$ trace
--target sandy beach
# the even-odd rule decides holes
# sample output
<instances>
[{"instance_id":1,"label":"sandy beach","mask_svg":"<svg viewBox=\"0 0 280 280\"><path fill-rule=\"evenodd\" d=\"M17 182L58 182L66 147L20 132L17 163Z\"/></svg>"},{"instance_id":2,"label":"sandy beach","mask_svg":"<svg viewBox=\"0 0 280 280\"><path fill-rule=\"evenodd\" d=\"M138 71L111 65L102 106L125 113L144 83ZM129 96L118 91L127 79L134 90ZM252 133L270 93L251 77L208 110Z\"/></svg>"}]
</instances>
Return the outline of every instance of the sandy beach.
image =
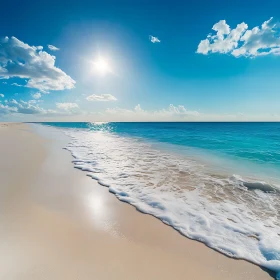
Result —
<instances>
[{"instance_id":1,"label":"sandy beach","mask_svg":"<svg viewBox=\"0 0 280 280\"><path fill-rule=\"evenodd\" d=\"M229 258L196 241L190 240L152 216L140 213L131 205L121 202L105 187L100 185L81 171L73 168L72 157L69 152L63 149L67 141L66 137L56 141L38 134L27 124L14 124L0 124L0 220L0 279L11 280L37 280L50 279L55 280L124 279L213 279L258 280L273 279L273 276L259 267L248 262Z\"/></svg>"}]
</instances>

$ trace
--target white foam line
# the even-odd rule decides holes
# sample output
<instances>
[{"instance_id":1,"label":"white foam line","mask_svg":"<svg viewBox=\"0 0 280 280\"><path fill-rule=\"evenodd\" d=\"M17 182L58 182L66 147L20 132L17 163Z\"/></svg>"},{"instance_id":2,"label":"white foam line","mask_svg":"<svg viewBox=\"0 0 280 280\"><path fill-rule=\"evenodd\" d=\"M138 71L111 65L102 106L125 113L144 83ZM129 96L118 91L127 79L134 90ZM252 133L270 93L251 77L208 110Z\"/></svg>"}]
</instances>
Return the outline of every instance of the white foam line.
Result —
<instances>
[{"instance_id":1,"label":"white foam line","mask_svg":"<svg viewBox=\"0 0 280 280\"><path fill-rule=\"evenodd\" d=\"M70 151L73 157L74 167L89 172L87 175L98 181L101 185L105 186L120 200L134 206L141 212L152 215L160 219L166 224L171 226L185 236L203 242L208 246L230 257L247 260L276 272L280 280L280 226L278 212L280 205L279 193L273 191L275 187L259 181L252 182L237 175L226 177L209 174L201 163L154 149L147 142L141 142L128 138L106 133L67 129L66 133L73 139L66 149Z\"/></svg>"}]
</instances>

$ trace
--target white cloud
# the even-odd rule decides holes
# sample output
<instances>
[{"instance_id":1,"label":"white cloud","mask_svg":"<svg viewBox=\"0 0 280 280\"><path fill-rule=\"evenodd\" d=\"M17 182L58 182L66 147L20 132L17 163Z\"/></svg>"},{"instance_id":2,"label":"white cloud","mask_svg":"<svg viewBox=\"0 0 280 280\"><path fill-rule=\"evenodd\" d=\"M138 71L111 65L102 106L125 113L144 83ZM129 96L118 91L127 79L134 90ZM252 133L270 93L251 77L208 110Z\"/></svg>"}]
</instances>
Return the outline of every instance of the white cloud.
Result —
<instances>
[{"instance_id":1,"label":"white cloud","mask_svg":"<svg viewBox=\"0 0 280 280\"><path fill-rule=\"evenodd\" d=\"M24 86L17 83L13 83L10 85L14 86L21 87Z\"/></svg>"},{"instance_id":2,"label":"white cloud","mask_svg":"<svg viewBox=\"0 0 280 280\"><path fill-rule=\"evenodd\" d=\"M40 99L41 97L41 93L39 92L35 93L31 96L35 99Z\"/></svg>"},{"instance_id":3,"label":"white cloud","mask_svg":"<svg viewBox=\"0 0 280 280\"><path fill-rule=\"evenodd\" d=\"M279 34L280 30L280 25L271 18L269 20L264 22L260 27L257 26L250 30L247 24L243 22L237 25L236 29L231 29L224 19L215 24L212 28L216 33L215 35L209 34L206 39L202 40L198 46L197 52L206 55L210 53L217 53L230 54L236 57L244 56L247 57L251 57L262 56L271 54L276 55L280 55L280 38Z\"/></svg>"},{"instance_id":4,"label":"white cloud","mask_svg":"<svg viewBox=\"0 0 280 280\"><path fill-rule=\"evenodd\" d=\"M27 79L26 87L39 89L40 91L59 90L70 89L74 88L75 82L73 79L55 65L55 61L56 57L42 50L44 48L40 46L30 46L14 37L6 37L0 40L0 78L8 79L9 78L15 77Z\"/></svg>"},{"instance_id":5,"label":"white cloud","mask_svg":"<svg viewBox=\"0 0 280 280\"><path fill-rule=\"evenodd\" d=\"M0 116L3 115L9 114L12 113L17 112L17 108L8 106L9 105L5 105L1 103L0 104Z\"/></svg>"},{"instance_id":6,"label":"white cloud","mask_svg":"<svg viewBox=\"0 0 280 280\"><path fill-rule=\"evenodd\" d=\"M158 38L151 35L150 34L149 39L152 43L160 43L161 42Z\"/></svg>"},{"instance_id":7,"label":"white cloud","mask_svg":"<svg viewBox=\"0 0 280 280\"><path fill-rule=\"evenodd\" d=\"M92 94L94 95L91 95L85 98L89 101L116 101L117 99L116 97L110 94L104 94L98 95Z\"/></svg>"},{"instance_id":8,"label":"white cloud","mask_svg":"<svg viewBox=\"0 0 280 280\"><path fill-rule=\"evenodd\" d=\"M46 110L40 107L34 103L34 100L26 101L21 100L19 101L12 99L13 100L5 101L5 108L4 108L7 114L10 113L29 114L46 114L50 112L50 110Z\"/></svg>"},{"instance_id":9,"label":"white cloud","mask_svg":"<svg viewBox=\"0 0 280 280\"><path fill-rule=\"evenodd\" d=\"M212 29L215 31L217 31L217 36L219 37L223 37L223 35L226 35L230 33L230 29L229 25L227 25L225 20L220 20L219 22L214 25Z\"/></svg>"},{"instance_id":10,"label":"white cloud","mask_svg":"<svg viewBox=\"0 0 280 280\"><path fill-rule=\"evenodd\" d=\"M52 51L56 51L60 50L60 49L53 45L50 45L49 43L48 48Z\"/></svg>"},{"instance_id":11,"label":"white cloud","mask_svg":"<svg viewBox=\"0 0 280 280\"><path fill-rule=\"evenodd\" d=\"M34 100L24 101L22 100L18 101L14 99L10 99L12 100L6 100L5 99L4 104L0 102L0 115L22 114L25 115L33 115L56 116L64 116L77 115L75 114L81 113L81 111L79 107L76 103L57 103L56 106L58 110L46 109L43 108L39 106L40 100Z\"/></svg>"},{"instance_id":12,"label":"white cloud","mask_svg":"<svg viewBox=\"0 0 280 280\"><path fill-rule=\"evenodd\" d=\"M148 121L152 121L183 120L195 120L201 114L197 111L188 110L182 105L175 106L171 103L168 108L152 111L145 110L141 108L140 104L137 104L133 110L120 108L116 107L117 108L107 108L106 111L107 114L114 115L121 120L128 120L132 121L139 120Z\"/></svg>"},{"instance_id":13,"label":"white cloud","mask_svg":"<svg viewBox=\"0 0 280 280\"><path fill-rule=\"evenodd\" d=\"M104 113L96 114L91 118L89 114L87 120L92 118L92 121L145 121L161 121L197 121L201 122L226 121L238 122L241 121L280 121L280 115L275 113L259 114L261 113L245 114L240 112L238 113L218 114L212 113L205 113L186 109L182 104L177 106L170 104L167 108L163 108L158 110L146 110L141 108L140 103L132 109L118 108L108 108Z\"/></svg>"},{"instance_id":14,"label":"white cloud","mask_svg":"<svg viewBox=\"0 0 280 280\"><path fill-rule=\"evenodd\" d=\"M4 98L4 94L0 94L0 97L3 98Z\"/></svg>"},{"instance_id":15,"label":"white cloud","mask_svg":"<svg viewBox=\"0 0 280 280\"><path fill-rule=\"evenodd\" d=\"M35 104L43 101L39 100L29 100L28 103L31 104Z\"/></svg>"},{"instance_id":16,"label":"white cloud","mask_svg":"<svg viewBox=\"0 0 280 280\"><path fill-rule=\"evenodd\" d=\"M199 112L197 111L192 111L188 110L182 105L175 106L172 104L170 104L168 109L161 111L167 114L179 115L192 116L198 116L199 114Z\"/></svg>"},{"instance_id":17,"label":"white cloud","mask_svg":"<svg viewBox=\"0 0 280 280\"><path fill-rule=\"evenodd\" d=\"M0 101L0 115L1 119L17 121L95 121L174 121L280 121L280 117L279 113L274 113L262 114L258 113L252 114L235 113L223 114L217 114L213 113L207 114L196 111L188 110L182 105L177 106L170 104L167 108L163 108L158 110L145 110L138 104L133 109L115 108L109 108L102 112L83 112L76 103L56 103L56 110L50 109L45 109L39 106L41 104L40 100L18 101L13 99L8 101Z\"/></svg>"},{"instance_id":18,"label":"white cloud","mask_svg":"<svg viewBox=\"0 0 280 280\"><path fill-rule=\"evenodd\" d=\"M69 110L67 109L79 108L78 104L74 103L56 103L56 107L60 109Z\"/></svg>"},{"instance_id":19,"label":"white cloud","mask_svg":"<svg viewBox=\"0 0 280 280\"><path fill-rule=\"evenodd\" d=\"M79 108L78 104L74 103L56 103L56 107L61 110L62 110L67 113L70 114L77 114L81 112L80 108Z\"/></svg>"}]
</instances>

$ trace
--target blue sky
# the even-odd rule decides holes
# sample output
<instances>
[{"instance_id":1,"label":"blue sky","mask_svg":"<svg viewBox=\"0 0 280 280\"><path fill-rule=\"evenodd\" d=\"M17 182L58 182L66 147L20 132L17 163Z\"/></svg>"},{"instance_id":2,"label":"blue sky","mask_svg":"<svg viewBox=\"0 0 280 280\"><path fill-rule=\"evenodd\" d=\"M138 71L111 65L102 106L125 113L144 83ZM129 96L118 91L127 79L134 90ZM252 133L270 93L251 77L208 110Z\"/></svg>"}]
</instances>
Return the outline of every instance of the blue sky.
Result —
<instances>
[{"instance_id":1,"label":"blue sky","mask_svg":"<svg viewBox=\"0 0 280 280\"><path fill-rule=\"evenodd\" d=\"M269 5L253 1L167 1L96 1L49 1L38 5L38 1L19 1L2 4L0 22L1 29L0 54L0 121L39 121L44 120L99 121L231 121L263 120L280 121L280 62L279 15L275 13L280 7L279 1L270 1Z\"/></svg>"}]
</instances>

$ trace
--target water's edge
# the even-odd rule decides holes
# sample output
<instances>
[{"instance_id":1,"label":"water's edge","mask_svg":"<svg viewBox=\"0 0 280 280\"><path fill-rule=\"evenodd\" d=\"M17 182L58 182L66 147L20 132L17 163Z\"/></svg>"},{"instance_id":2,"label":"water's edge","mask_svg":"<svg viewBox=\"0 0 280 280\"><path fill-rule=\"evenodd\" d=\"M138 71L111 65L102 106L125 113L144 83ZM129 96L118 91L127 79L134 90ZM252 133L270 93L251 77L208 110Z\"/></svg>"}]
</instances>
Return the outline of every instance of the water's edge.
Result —
<instances>
[{"instance_id":1,"label":"water's edge","mask_svg":"<svg viewBox=\"0 0 280 280\"><path fill-rule=\"evenodd\" d=\"M149 215L160 220L165 225L170 227L175 230L181 235L193 241L198 242L215 251L225 256L226 257L237 260L243 260L261 268L261 269L269 274L269 275L278 280L278 278L276 278L276 272L273 271L259 265L249 260L242 258L234 257L220 251L215 248L209 246L204 242L190 237L186 235L178 229L175 227L169 224L165 221L160 218L162 217L159 217L153 214L147 212L140 208L135 204L132 203L127 200L123 199L123 197L118 195L115 190L108 185L107 185L99 179L96 177L92 176L88 173L85 175L96 181L100 185L104 187L108 188L109 192L113 194L120 201L128 204L132 206L138 211L143 214ZM85 170L84 170L80 167L75 166L75 162L73 161L72 160L73 166L73 167L83 172L89 172ZM73 153L70 150L65 147L63 149L67 150L71 155L74 159Z\"/></svg>"},{"instance_id":2,"label":"water's edge","mask_svg":"<svg viewBox=\"0 0 280 280\"><path fill-rule=\"evenodd\" d=\"M260 265L259 264L245 258L242 258L230 255L226 253L226 251L222 252L216 248L210 246L212 245L210 244L205 241L199 240L190 236L186 235L182 230L174 225L170 224L167 220L163 218L159 215L147 211L142 207L137 204L137 201L133 201L133 198L129 197L115 189L114 185L105 183L104 181L96 176L89 170L88 170L82 166L79 165L80 160L79 162L75 156L74 152L70 150L67 146L69 146L71 142L71 138L68 136L69 141L68 145L62 149L68 150L71 154L73 158L74 158L72 162L74 166L74 168L78 169L82 171L86 171L88 176L96 180L99 184L108 188L109 192L113 193L120 201L125 202L135 207L138 211L142 213L151 215L160 220L165 224L170 226L182 235L192 240L197 241L214 250L217 252L221 253L226 256L235 259L239 259L244 260L260 267L265 271L271 275L271 276L276 278L276 272L273 271ZM60 131L63 133L63 130Z\"/></svg>"}]
</instances>

